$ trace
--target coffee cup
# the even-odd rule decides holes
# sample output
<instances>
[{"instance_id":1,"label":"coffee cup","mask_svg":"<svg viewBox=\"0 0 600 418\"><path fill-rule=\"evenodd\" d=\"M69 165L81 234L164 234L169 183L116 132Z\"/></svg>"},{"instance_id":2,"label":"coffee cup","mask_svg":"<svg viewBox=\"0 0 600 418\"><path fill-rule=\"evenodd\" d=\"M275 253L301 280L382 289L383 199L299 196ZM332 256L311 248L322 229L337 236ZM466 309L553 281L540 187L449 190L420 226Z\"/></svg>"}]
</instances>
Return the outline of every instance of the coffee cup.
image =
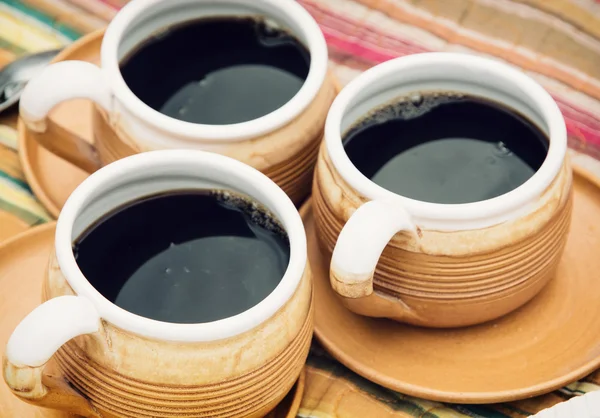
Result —
<instances>
[{"instance_id":1,"label":"coffee cup","mask_svg":"<svg viewBox=\"0 0 600 418\"><path fill-rule=\"evenodd\" d=\"M123 7L107 27L102 43L100 67L87 62L68 61L52 64L28 84L21 98L20 115L27 128L44 147L89 172L118 159L144 151L180 148L205 150L233 157L265 173L298 203L308 194L327 110L336 94L333 82L327 71L328 55L324 37L316 22L305 9L294 0L134 0ZM93 121L94 143L90 144L53 122L49 115L52 109L61 103L76 98L86 98L94 102ZM254 30L259 38L251 43Z\"/></svg>"},{"instance_id":2,"label":"coffee cup","mask_svg":"<svg viewBox=\"0 0 600 418\"><path fill-rule=\"evenodd\" d=\"M572 203L571 172L567 156L567 139L564 121L556 103L542 87L521 71L494 60L458 53L425 53L395 59L368 70L345 87L335 100L329 112L314 179L313 202L319 241L331 258L330 275L331 286L348 309L365 316L389 318L414 325L445 328L472 325L495 319L516 309L534 297L553 277L568 235ZM424 137L428 146L439 146L437 153L429 155L426 148L412 148L410 158L394 168L407 170L401 178L415 195L439 193L449 202L459 196L468 197L476 192L488 192L485 181L498 186L500 158L515 156L498 142L500 155L491 154L483 159L482 172L469 173L479 145L489 147L487 142L475 143L462 133L466 129L477 128L476 133L520 145L506 127L509 122L545 139L546 147L531 175L493 197L449 203L415 198L383 187L356 166L377 159L390 162L382 143L389 140L396 146ZM448 146L443 152L435 129L450 129L446 146L455 140L468 141L468 146L456 152ZM357 135L372 135L358 147L362 151L351 159L350 145ZM389 126L396 127L389 139L380 137ZM419 130L403 130L409 122L417 124ZM444 192L456 178L451 194ZM432 163L425 167L413 161ZM494 118L504 121L498 125Z\"/></svg>"},{"instance_id":3,"label":"coffee cup","mask_svg":"<svg viewBox=\"0 0 600 418\"><path fill-rule=\"evenodd\" d=\"M306 237L300 216L286 194L262 173L231 158L201 151L164 150L149 152L122 159L95 172L76 189L65 204L57 223L55 242L43 288L43 303L22 320L8 341L3 362L4 379L14 394L29 403L89 417L175 416L262 417L280 402L298 378L308 354L312 333L312 287L307 260ZM115 276L103 277L104 269L93 286L82 261L86 256L81 245L74 250L74 244L82 234L89 240L95 230L125 212L114 209L147 196L168 197L174 191L200 191L214 190L247 197L254 212L260 207L277 219L289 242L289 260L273 289L251 306L233 315L201 323L187 321L167 322L146 317L110 299L101 287L115 280ZM129 248L125 255L88 254L96 265L124 264L139 248ZM191 308L201 303L212 303L208 295L184 291L186 297L169 306L174 310L185 302ZM157 219L156 226L141 231L140 246L149 245L169 220ZM147 286L140 285L131 300L149 305ZM214 228L216 220L199 218L195 224L203 229ZM116 232L110 226L104 230L124 239L135 238L125 229ZM166 252L180 246L184 251L196 241L167 244ZM50 360L58 367L58 373L48 374L43 369ZM200 271L184 264L185 273L201 279ZM249 284L243 280L232 284L240 288ZM223 201L217 207L230 207L232 202ZM207 250L214 256L214 239ZM166 270L165 281L174 275ZM234 299L236 287L228 296ZM238 216L240 208L230 211Z\"/></svg>"}]
</instances>

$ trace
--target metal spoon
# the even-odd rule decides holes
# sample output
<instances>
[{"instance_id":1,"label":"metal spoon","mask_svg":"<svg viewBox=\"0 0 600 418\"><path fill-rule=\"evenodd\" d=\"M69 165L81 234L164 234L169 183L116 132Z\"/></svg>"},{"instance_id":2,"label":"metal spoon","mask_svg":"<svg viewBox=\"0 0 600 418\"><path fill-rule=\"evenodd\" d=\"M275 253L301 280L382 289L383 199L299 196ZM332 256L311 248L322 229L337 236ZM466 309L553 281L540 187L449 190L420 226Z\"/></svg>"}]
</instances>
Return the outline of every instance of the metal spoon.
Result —
<instances>
[{"instance_id":1,"label":"metal spoon","mask_svg":"<svg viewBox=\"0 0 600 418\"><path fill-rule=\"evenodd\" d=\"M54 49L24 56L12 62L4 67L0 72L0 114L18 102L22 91L28 81L40 72L60 51L60 49Z\"/></svg>"}]
</instances>

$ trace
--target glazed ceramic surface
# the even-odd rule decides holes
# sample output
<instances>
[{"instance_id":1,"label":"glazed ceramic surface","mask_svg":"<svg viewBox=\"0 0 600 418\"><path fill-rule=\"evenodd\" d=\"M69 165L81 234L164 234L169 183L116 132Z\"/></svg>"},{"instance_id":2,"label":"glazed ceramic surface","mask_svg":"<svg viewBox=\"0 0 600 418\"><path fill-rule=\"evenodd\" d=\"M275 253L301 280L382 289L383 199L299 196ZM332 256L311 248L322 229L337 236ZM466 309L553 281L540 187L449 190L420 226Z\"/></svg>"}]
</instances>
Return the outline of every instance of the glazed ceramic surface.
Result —
<instances>
[{"instance_id":1,"label":"glazed ceramic surface","mask_svg":"<svg viewBox=\"0 0 600 418\"><path fill-rule=\"evenodd\" d=\"M17 126L18 134L18 147L21 164L28 183L37 198L56 219L61 209L69 196L75 189L89 174L85 171L40 145L37 141L40 137L27 129L22 119L19 119ZM93 103L86 99L75 99L60 104L49 114L50 124L59 126L65 131L71 132L79 138L91 144L94 139L92 123L94 108ZM82 60L98 65L100 61L100 48L104 32L101 30L82 37L67 47L57 56L56 60ZM57 143L61 140L60 136L46 134L48 143Z\"/></svg>"},{"instance_id":2,"label":"glazed ceramic surface","mask_svg":"<svg viewBox=\"0 0 600 418\"><path fill-rule=\"evenodd\" d=\"M308 238L309 258L315 286L315 334L328 352L353 371L378 384L401 393L425 399L456 403L495 403L527 398L550 392L584 377L600 367L600 293L597 282L600 265L600 234L597 220L600 216L600 184L596 177L575 169L573 181L573 220L568 240L554 279L531 301L512 313L480 325L449 329L433 329L402 324L389 320L359 315L347 309L330 286L328 258L321 249L317 233L315 203L305 205L301 210Z\"/></svg>"},{"instance_id":3,"label":"glazed ceramic surface","mask_svg":"<svg viewBox=\"0 0 600 418\"><path fill-rule=\"evenodd\" d=\"M365 72L349 84L334 101L326 122L325 141L321 148L314 179L313 195L318 235L323 248L331 258L331 284L349 310L368 316L392 318L402 322L434 327L451 327L471 325L497 318L518 308L538 293L554 275L566 241L571 217L571 170L566 155L566 129L557 105L544 89L520 71L488 59L452 53L429 53L409 56L389 61ZM490 200L468 204L446 205L418 201L397 195L373 183L353 166L345 152L341 140L344 131L372 109L411 92L425 90L450 90L485 97L517 110L535 122L550 138L549 153L542 166L530 180L511 192Z\"/></svg>"},{"instance_id":4,"label":"glazed ceramic surface","mask_svg":"<svg viewBox=\"0 0 600 418\"><path fill-rule=\"evenodd\" d=\"M10 213L6 212L0 210L0 243L24 231L28 228L28 225L19 218L14 215Z\"/></svg>"},{"instance_id":5,"label":"glazed ceramic surface","mask_svg":"<svg viewBox=\"0 0 600 418\"><path fill-rule=\"evenodd\" d=\"M18 325L8 342L4 359L4 377L14 394L31 403L91 417L167 417L208 415L214 417L262 417L282 400L298 378L308 353L312 332L312 284L306 260L306 239L301 220L291 200L263 174L230 158L199 151L151 151L124 159L99 170L83 182L71 196L62 211L56 228L55 251L50 259L43 295L48 301L37 308ZM95 290L78 269L71 247L72 241L88 226L108 211L132 199L157 192L181 188L217 188L234 190L251 196L275 214L287 232L290 240L290 262L282 280L272 293L255 306L236 316L213 322L197 324L175 324L155 321L132 314L112 304ZM64 377L44 373L44 365L53 357Z\"/></svg>"},{"instance_id":6,"label":"glazed ceramic surface","mask_svg":"<svg viewBox=\"0 0 600 418\"><path fill-rule=\"evenodd\" d=\"M21 99L20 114L28 129L44 147L89 172L117 159L143 151L178 148L202 149L230 156L246 163L265 173L278 184L298 203L310 190L311 172L314 165L327 111L335 94L333 82L327 71L327 46L316 21L294 0L224 0L134 0L121 10L107 28L101 50L101 67L80 61L54 63L28 84ZM279 22L297 36L307 47L311 55L311 62L308 76L300 91L286 104L265 116L246 122L228 125L208 125L185 122L166 116L146 105L129 90L119 71L119 60L144 40L161 28L186 20L215 15L257 15L266 16ZM94 110L94 145L90 144L48 117L51 110L60 103L74 98L88 98L97 104ZM62 61L66 53L56 59Z\"/></svg>"},{"instance_id":7,"label":"glazed ceramic surface","mask_svg":"<svg viewBox=\"0 0 600 418\"><path fill-rule=\"evenodd\" d=\"M41 291L47 271L48 259L53 249L55 232L55 223L52 223L33 228L0 245L0 346L3 350L12 332L23 317L41 303ZM0 401L2 417L53 418L62 418L75 417L67 412L38 407L24 402L11 393L7 385L0 384ZM265 418L295 418L301 402L305 386L305 371L303 371L293 388L279 404ZM55 375L60 372L54 357L45 367L44 373L48 375ZM15 276L20 277L18 281L13 280Z\"/></svg>"}]
</instances>

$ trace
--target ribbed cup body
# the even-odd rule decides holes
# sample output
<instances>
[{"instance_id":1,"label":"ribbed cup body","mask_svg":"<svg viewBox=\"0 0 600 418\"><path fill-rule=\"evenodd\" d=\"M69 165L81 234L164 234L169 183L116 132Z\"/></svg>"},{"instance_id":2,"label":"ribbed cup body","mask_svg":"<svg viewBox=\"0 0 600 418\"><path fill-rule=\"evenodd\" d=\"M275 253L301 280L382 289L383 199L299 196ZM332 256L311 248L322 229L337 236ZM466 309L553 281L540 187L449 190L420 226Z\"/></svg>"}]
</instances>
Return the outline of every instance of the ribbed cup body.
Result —
<instances>
[{"instance_id":1,"label":"ribbed cup body","mask_svg":"<svg viewBox=\"0 0 600 418\"><path fill-rule=\"evenodd\" d=\"M357 313L377 312L376 316L383 316L418 325L436 327L454 327L481 323L504 315L514 310L535 296L553 276L563 250L569 230L572 206L571 175L570 167L567 160L556 179L539 197L536 203L520 218L482 229L463 231L435 231L420 227L420 238L413 238L404 233L396 234L385 248L377 266L373 281L374 292L385 297L386 307L373 298L342 299L346 306ZM331 162L323 145L320 150L313 186L313 204L319 240L324 251L330 256L343 226L357 208L367 200L351 188L340 176ZM398 305L398 309L389 309L390 303Z\"/></svg>"},{"instance_id":2,"label":"ribbed cup body","mask_svg":"<svg viewBox=\"0 0 600 418\"><path fill-rule=\"evenodd\" d=\"M135 335L103 320L100 332L76 337L60 348L54 358L70 383L81 392L104 417L138 418L143 417L263 417L282 400L295 383L304 365L309 350L313 326L311 270L306 268L303 278L291 299L272 317L257 327L240 335L218 341L189 343L161 341ZM44 299L74 294L53 257L50 261L50 267L44 289Z\"/></svg>"},{"instance_id":3,"label":"ribbed cup body","mask_svg":"<svg viewBox=\"0 0 600 418\"><path fill-rule=\"evenodd\" d=\"M269 177L288 194L294 203L299 204L310 192L313 171L316 161L319 145L323 136L323 129L327 112L336 94L336 87L332 76L328 74L319 92L311 104L296 119L280 128L259 137L235 142L220 141L209 138L197 138L193 140L196 148L218 153L237 159L259 170ZM101 165L106 165L121 158L152 149L144 145L143 138L133 138L127 132L127 126L122 126L118 115L109 116L96 106L93 113L93 129L98 158Z\"/></svg>"}]
</instances>

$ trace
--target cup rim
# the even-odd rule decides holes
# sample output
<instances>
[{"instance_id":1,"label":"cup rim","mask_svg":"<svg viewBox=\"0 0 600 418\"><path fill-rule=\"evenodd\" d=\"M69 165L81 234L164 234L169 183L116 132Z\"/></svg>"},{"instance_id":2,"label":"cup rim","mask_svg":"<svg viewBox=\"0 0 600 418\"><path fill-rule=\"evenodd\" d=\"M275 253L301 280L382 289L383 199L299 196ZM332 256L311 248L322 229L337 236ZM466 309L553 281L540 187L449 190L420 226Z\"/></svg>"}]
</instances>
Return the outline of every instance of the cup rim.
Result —
<instances>
[{"instance_id":1,"label":"cup rim","mask_svg":"<svg viewBox=\"0 0 600 418\"><path fill-rule=\"evenodd\" d=\"M469 54L442 52L431 52L410 55L394 59L378 65L366 71L350 82L336 97L330 109L325 125L326 149L334 167L349 186L368 199L395 199L405 207L411 216L424 222L430 221L467 221L475 219L496 218L523 208L536 196L542 193L557 176L563 164L567 148L567 136L565 123L557 104L543 87L523 72L516 68L498 61ZM465 68L465 80L469 79L469 72L475 71L507 78L513 83L539 107L541 116L548 129L549 147L547 155L539 170L529 179L516 189L494 198L476 202L457 204L444 204L421 201L399 195L384 188L373 182L355 167L346 153L342 143L341 124L346 111L354 98L375 81L409 69L445 65L460 66Z\"/></svg>"},{"instance_id":2,"label":"cup rim","mask_svg":"<svg viewBox=\"0 0 600 418\"><path fill-rule=\"evenodd\" d=\"M134 115L161 130L171 132L180 136L228 142L234 142L262 135L277 129L291 121L311 104L325 81L328 64L328 52L325 38L316 21L300 4L293 0L254 0L252 4L279 10L297 24L306 40L306 46L310 53L311 60L308 75L299 91L285 104L272 112L252 120L234 124L218 125L200 124L178 120L163 114L147 105L130 90L120 72L117 53L119 44L131 22L142 13L158 3L174 0L134 0L122 8L107 27L101 47L101 66L112 89L112 94ZM237 4L241 0L221 0ZM200 2L208 3L215 0L196 0Z\"/></svg>"},{"instance_id":3,"label":"cup rim","mask_svg":"<svg viewBox=\"0 0 600 418\"><path fill-rule=\"evenodd\" d=\"M294 295L307 267L307 247L305 231L299 214L289 197L269 178L255 169L229 157L198 150L161 150L142 153L119 160L102 168L83 181L67 200L58 218L55 236L55 246L57 261L64 276L76 295L87 298L96 308L101 318L122 329L145 337L163 340L186 342L212 341L231 337L253 329L272 317ZM77 265L72 248L73 225L81 211L97 189L107 184L112 184L130 174L145 170L184 165L203 165L208 172L224 172L241 183L258 188L266 198L264 204L276 212L288 235L290 244L290 257L288 266L280 282L265 299L240 314L211 322L188 324L172 323L155 320L132 313L115 305L98 292L85 277Z\"/></svg>"}]
</instances>

